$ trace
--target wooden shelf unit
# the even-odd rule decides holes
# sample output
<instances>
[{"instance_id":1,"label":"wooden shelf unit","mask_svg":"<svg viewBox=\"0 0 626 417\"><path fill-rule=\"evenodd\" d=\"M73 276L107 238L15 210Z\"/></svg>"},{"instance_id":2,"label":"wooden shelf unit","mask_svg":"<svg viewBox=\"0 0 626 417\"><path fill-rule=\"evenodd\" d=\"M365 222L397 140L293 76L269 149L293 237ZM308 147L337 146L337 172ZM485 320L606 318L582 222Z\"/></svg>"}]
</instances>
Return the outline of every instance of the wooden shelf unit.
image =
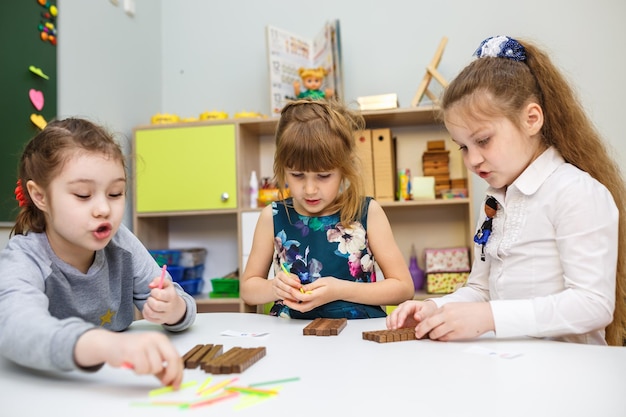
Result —
<instances>
[{"instance_id":1,"label":"wooden shelf unit","mask_svg":"<svg viewBox=\"0 0 626 417\"><path fill-rule=\"evenodd\" d=\"M256 219L261 209L250 209L249 180L252 170L256 171L259 178L272 177L274 144L274 136L278 118L260 118L256 119L234 119L160 125L139 126L133 132L133 224L134 232L148 249L202 246L208 251L203 294L196 297L200 311L229 311L252 312L257 310L255 306L247 305L237 298L225 299L207 298L208 286L211 278L222 276L236 269L243 272L249 251ZM235 165L230 172L221 172L212 179L218 183L226 178L235 176L236 186L236 208L212 208L171 211L137 212L137 184L137 167L150 162L136 152L136 137L148 131L163 129L180 129L215 125L234 125ZM396 168L409 168L413 176L422 175L421 158L428 140L445 140L451 156L450 166L451 178L467 178L468 198L386 202L380 202L388 216L396 239L408 262L411 246L415 245L420 256L425 248L467 246L472 248L474 221L471 198L471 182L460 155L443 126L436 118L436 109L430 106L363 112L368 128L390 128L395 139L397 152ZM215 157L211 152L206 152L206 166L210 167ZM176 172L176 167L170 167L171 172ZM418 260L423 268L423 259ZM163 198L169 198L165 191Z\"/></svg>"}]
</instances>

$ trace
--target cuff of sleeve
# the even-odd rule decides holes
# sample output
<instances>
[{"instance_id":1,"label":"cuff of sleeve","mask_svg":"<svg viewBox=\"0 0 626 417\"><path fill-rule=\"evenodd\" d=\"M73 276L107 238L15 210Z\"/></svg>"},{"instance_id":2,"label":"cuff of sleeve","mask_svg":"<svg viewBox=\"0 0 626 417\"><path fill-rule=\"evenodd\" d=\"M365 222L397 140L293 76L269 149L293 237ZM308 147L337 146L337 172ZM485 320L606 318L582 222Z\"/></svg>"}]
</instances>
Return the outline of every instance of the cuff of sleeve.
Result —
<instances>
[{"instance_id":1,"label":"cuff of sleeve","mask_svg":"<svg viewBox=\"0 0 626 417\"><path fill-rule=\"evenodd\" d=\"M495 333L497 338L505 338L525 336L531 336L537 334L536 323L533 304L531 300L491 300L490 304L492 311L494 321Z\"/></svg>"},{"instance_id":2,"label":"cuff of sleeve","mask_svg":"<svg viewBox=\"0 0 626 417\"><path fill-rule=\"evenodd\" d=\"M194 298L188 294L183 292L182 298L183 298L186 304L186 312L182 320L177 323L172 325L168 325L164 324L163 328L171 332L179 332L185 330L191 326L195 321L197 313L197 306Z\"/></svg>"}]
</instances>

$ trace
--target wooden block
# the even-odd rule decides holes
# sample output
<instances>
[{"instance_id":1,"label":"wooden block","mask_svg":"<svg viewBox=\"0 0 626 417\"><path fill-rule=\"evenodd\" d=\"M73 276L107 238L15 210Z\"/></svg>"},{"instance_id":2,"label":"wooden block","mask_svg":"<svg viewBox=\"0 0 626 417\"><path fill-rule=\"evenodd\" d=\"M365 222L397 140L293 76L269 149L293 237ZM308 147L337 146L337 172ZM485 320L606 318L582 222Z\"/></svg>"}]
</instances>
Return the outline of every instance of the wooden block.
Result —
<instances>
[{"instance_id":1,"label":"wooden block","mask_svg":"<svg viewBox=\"0 0 626 417\"><path fill-rule=\"evenodd\" d=\"M415 330L412 328L402 328L404 329L391 330L387 330L369 331L363 332L363 339L373 341L379 343L384 343L413 340L416 340L415 334Z\"/></svg>"},{"instance_id":2,"label":"wooden block","mask_svg":"<svg viewBox=\"0 0 626 417\"><path fill-rule=\"evenodd\" d=\"M465 178L458 178L456 179L451 179L450 182L451 188L467 188L467 179Z\"/></svg>"},{"instance_id":3,"label":"wooden block","mask_svg":"<svg viewBox=\"0 0 626 417\"><path fill-rule=\"evenodd\" d=\"M303 329L303 335L329 336L333 335L337 335L345 328L347 324L347 318L338 319L316 318Z\"/></svg>"},{"instance_id":4,"label":"wooden block","mask_svg":"<svg viewBox=\"0 0 626 417\"><path fill-rule=\"evenodd\" d=\"M223 354L223 345L213 345L211 349L201 358L200 363L200 368L207 372L208 367L210 362L214 359Z\"/></svg>"},{"instance_id":5,"label":"wooden block","mask_svg":"<svg viewBox=\"0 0 626 417\"><path fill-rule=\"evenodd\" d=\"M182 360L185 365L189 358L205 345L202 344L198 344L195 346L182 356Z\"/></svg>"},{"instance_id":6,"label":"wooden block","mask_svg":"<svg viewBox=\"0 0 626 417\"><path fill-rule=\"evenodd\" d=\"M218 357L207 363L207 368L209 373L216 374L226 374L231 373L231 369L230 364L233 363L233 359L239 354L242 349L241 347L234 347L229 350L223 354Z\"/></svg>"},{"instance_id":7,"label":"wooden block","mask_svg":"<svg viewBox=\"0 0 626 417\"><path fill-rule=\"evenodd\" d=\"M427 144L427 148L429 151L434 150L445 150L445 141L443 140L436 140L434 141L428 141Z\"/></svg>"},{"instance_id":8,"label":"wooden block","mask_svg":"<svg viewBox=\"0 0 626 417\"><path fill-rule=\"evenodd\" d=\"M189 369L194 369L198 367L203 356L211 349L213 345L202 345L201 348L196 350L189 358L185 363L185 367Z\"/></svg>"},{"instance_id":9,"label":"wooden block","mask_svg":"<svg viewBox=\"0 0 626 417\"><path fill-rule=\"evenodd\" d=\"M307 325L303 330L303 335L315 335L316 333L316 327L321 319L315 319Z\"/></svg>"},{"instance_id":10,"label":"wooden block","mask_svg":"<svg viewBox=\"0 0 626 417\"><path fill-rule=\"evenodd\" d=\"M251 348L233 347L225 353L209 362L207 368L209 373L216 374L241 373L266 355L266 348L264 347Z\"/></svg>"},{"instance_id":11,"label":"wooden block","mask_svg":"<svg viewBox=\"0 0 626 417\"><path fill-rule=\"evenodd\" d=\"M266 347L248 348L234 347L222 355L223 345L204 344L199 344L184 354L182 358L186 369L193 369L199 366L207 373L220 374L237 373L242 372L266 355Z\"/></svg>"},{"instance_id":12,"label":"wooden block","mask_svg":"<svg viewBox=\"0 0 626 417\"><path fill-rule=\"evenodd\" d=\"M258 348L246 349L246 354L241 362L234 365L232 371L232 372L236 372L241 373L252 365L257 362L266 355L266 347L256 347Z\"/></svg>"},{"instance_id":13,"label":"wooden block","mask_svg":"<svg viewBox=\"0 0 626 417\"><path fill-rule=\"evenodd\" d=\"M347 319L343 318L344 319L336 319L336 320L332 329L331 330L331 335L338 335L347 325Z\"/></svg>"},{"instance_id":14,"label":"wooden block","mask_svg":"<svg viewBox=\"0 0 626 417\"><path fill-rule=\"evenodd\" d=\"M331 334L331 329L330 329L332 325L331 319L328 319L325 318L321 319L320 324L317 328L316 331L316 335L321 336L330 336Z\"/></svg>"},{"instance_id":15,"label":"wooden block","mask_svg":"<svg viewBox=\"0 0 626 417\"><path fill-rule=\"evenodd\" d=\"M423 172L424 176L433 176L444 175L449 176L450 170L449 172L449 168L448 164L443 166L435 167L423 167Z\"/></svg>"}]
</instances>

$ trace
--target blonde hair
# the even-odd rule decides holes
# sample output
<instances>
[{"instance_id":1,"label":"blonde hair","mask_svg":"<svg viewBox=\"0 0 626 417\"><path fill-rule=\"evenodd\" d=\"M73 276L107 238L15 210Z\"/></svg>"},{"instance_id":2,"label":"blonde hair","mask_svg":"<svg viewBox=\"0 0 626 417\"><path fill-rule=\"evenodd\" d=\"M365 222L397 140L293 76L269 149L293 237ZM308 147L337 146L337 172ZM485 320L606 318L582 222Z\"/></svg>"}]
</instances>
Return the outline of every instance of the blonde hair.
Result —
<instances>
[{"instance_id":1,"label":"blonde hair","mask_svg":"<svg viewBox=\"0 0 626 417\"><path fill-rule=\"evenodd\" d=\"M323 67L320 67L316 68L299 68L298 73L302 80L303 79L309 77L313 77L315 78L322 79L327 75L327 71Z\"/></svg>"},{"instance_id":2,"label":"blonde hair","mask_svg":"<svg viewBox=\"0 0 626 417\"><path fill-rule=\"evenodd\" d=\"M276 133L276 148L274 160L274 169L275 179L282 195L285 195L286 173L287 169L309 172L322 172L338 169L342 176L341 190L335 201L329 208L334 211L340 211L340 222L345 226L360 218L362 211L362 201L364 189L360 173L360 161L356 153L354 133L364 128L364 118L336 101L302 99L290 102L282 109Z\"/></svg>"},{"instance_id":3,"label":"blonde hair","mask_svg":"<svg viewBox=\"0 0 626 417\"><path fill-rule=\"evenodd\" d=\"M576 95L566 80L547 55L531 42L517 40L526 50L526 62L519 62L508 58L483 57L475 60L466 67L444 91L441 106L443 113L455 103L461 102L467 110L469 105L486 115L503 115L518 127L520 123L519 112L529 102L536 102L543 108L544 122L541 133L545 146L554 146L567 162L590 174L610 191L620 212L615 309L612 323L606 329L605 337L608 344L621 346L625 343L626 329L626 264L623 254L626 249L626 219L623 212L626 202L626 189L618 164L611 157L610 151L584 110ZM489 109L476 92L488 93L498 105Z\"/></svg>"},{"instance_id":4,"label":"blonde hair","mask_svg":"<svg viewBox=\"0 0 626 417\"><path fill-rule=\"evenodd\" d=\"M10 235L17 234L26 234L30 231L37 233L45 232L46 222L44 214L33 202L27 190L26 184L30 179L46 190L54 178L59 174L68 158L77 150L103 154L121 163L125 167L125 160L120 146L110 134L101 127L87 120L76 118L69 118L64 120L52 121L40 132L27 143L20 159L18 170L18 178L22 186L25 203L20 209Z\"/></svg>"}]
</instances>

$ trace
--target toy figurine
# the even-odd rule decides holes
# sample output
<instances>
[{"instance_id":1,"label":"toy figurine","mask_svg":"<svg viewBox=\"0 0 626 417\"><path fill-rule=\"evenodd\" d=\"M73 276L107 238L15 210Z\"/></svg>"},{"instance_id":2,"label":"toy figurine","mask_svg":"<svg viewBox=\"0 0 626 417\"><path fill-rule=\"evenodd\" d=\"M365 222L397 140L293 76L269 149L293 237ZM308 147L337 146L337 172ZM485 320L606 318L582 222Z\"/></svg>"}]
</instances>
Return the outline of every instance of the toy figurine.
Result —
<instances>
[{"instance_id":1,"label":"toy figurine","mask_svg":"<svg viewBox=\"0 0 626 417\"><path fill-rule=\"evenodd\" d=\"M481 260L485 262L485 254L484 252L485 246L491 234L492 230L492 222L497 212L498 207L498 203L496 199L490 195L485 202L485 213L486 215L485 220L480 228L474 237L474 242L482 246Z\"/></svg>"},{"instance_id":2,"label":"toy figurine","mask_svg":"<svg viewBox=\"0 0 626 417\"><path fill-rule=\"evenodd\" d=\"M332 89L321 90L322 82L327 73L327 71L322 67L317 68L299 68L298 73L302 81L302 84L306 90L302 91L300 81L293 82L295 95L298 99L302 98L323 99L332 97L334 93Z\"/></svg>"}]
</instances>

